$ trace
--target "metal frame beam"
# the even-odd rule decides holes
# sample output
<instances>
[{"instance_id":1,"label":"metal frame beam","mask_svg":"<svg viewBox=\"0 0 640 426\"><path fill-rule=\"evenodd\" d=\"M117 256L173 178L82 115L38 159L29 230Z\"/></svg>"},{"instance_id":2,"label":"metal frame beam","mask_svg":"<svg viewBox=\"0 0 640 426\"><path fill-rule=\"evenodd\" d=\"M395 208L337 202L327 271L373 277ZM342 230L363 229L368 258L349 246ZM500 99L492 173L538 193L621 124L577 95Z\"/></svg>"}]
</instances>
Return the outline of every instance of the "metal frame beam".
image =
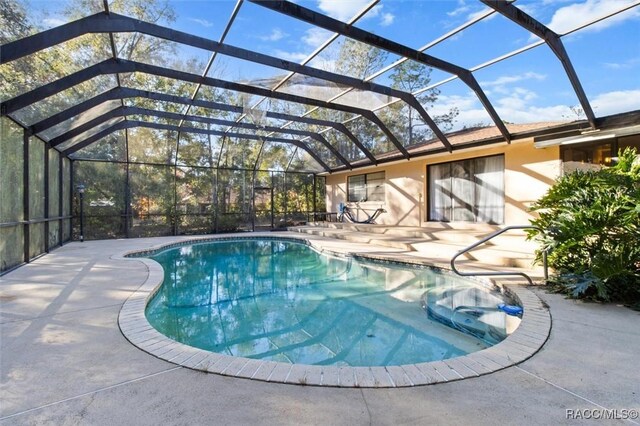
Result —
<instances>
[{"instance_id":1,"label":"metal frame beam","mask_svg":"<svg viewBox=\"0 0 640 426\"><path fill-rule=\"evenodd\" d=\"M129 107L119 106L95 118L64 133L49 140L49 145L52 147L56 147L75 137L76 137L111 119L118 117L125 117L129 114L125 110Z\"/></svg>"},{"instance_id":2,"label":"metal frame beam","mask_svg":"<svg viewBox=\"0 0 640 426\"><path fill-rule=\"evenodd\" d=\"M463 82L473 90L501 133L504 138L509 142L511 138L509 132L483 91L474 76L469 70L411 48L348 24L288 1L258 0L247 0L253 3L266 8L297 19L315 26L353 39L424 64L458 76Z\"/></svg>"},{"instance_id":3,"label":"metal frame beam","mask_svg":"<svg viewBox=\"0 0 640 426\"><path fill-rule=\"evenodd\" d=\"M116 87L103 93L34 124L29 127L30 134L37 134L65 121L82 114L104 102L126 98L133 98L137 97L186 105L191 105L207 109L243 113L243 108L239 106L203 100L191 100L190 98L137 89L122 87ZM330 127L346 135L373 163L377 163L377 159L372 154L353 134L344 124L327 120L323 120L276 112L267 111L266 116L270 118L292 121L308 124Z\"/></svg>"},{"instance_id":4,"label":"metal frame beam","mask_svg":"<svg viewBox=\"0 0 640 426\"><path fill-rule=\"evenodd\" d=\"M248 134L228 133L218 131L194 128L181 127L173 125L128 120L119 122L108 128L99 132L92 136L66 149L63 153L68 156L85 147L90 145L116 131L138 127L143 127L161 130L179 131L191 133L207 134L221 136L232 137L249 140L264 140L272 142L292 144L308 152L323 168L326 172L331 172L331 168L310 149L307 145L300 141L291 139L271 137L266 137Z\"/></svg>"},{"instance_id":5,"label":"metal frame beam","mask_svg":"<svg viewBox=\"0 0 640 426\"><path fill-rule=\"evenodd\" d=\"M271 118L292 121L315 125L330 127L346 135L364 154L369 160L375 164L377 164L377 160L365 145L363 145L356 137L343 123L339 123L326 120L317 119L306 117L301 117L293 115L268 111L266 115Z\"/></svg>"},{"instance_id":6,"label":"metal frame beam","mask_svg":"<svg viewBox=\"0 0 640 426\"><path fill-rule=\"evenodd\" d=\"M237 123L234 121L182 114L164 111L160 111L136 107L118 107L75 128L50 140L49 142L50 146L55 147L115 117L124 117L135 115L151 116L174 120L192 121L217 125L235 125L236 127L254 130L262 130L294 135L311 137L326 146L338 159L341 162L349 168L351 168L351 164L322 136L313 132L291 129L281 129L277 127L269 126L260 126L250 123ZM179 128L184 127L179 124Z\"/></svg>"},{"instance_id":7,"label":"metal frame beam","mask_svg":"<svg viewBox=\"0 0 640 426\"><path fill-rule=\"evenodd\" d=\"M504 1L486 0L482 0L483 3L538 37L544 40L545 42L560 61L579 101L587 119L592 128L596 129L596 120L595 115L569 57L561 40L559 35L540 22L512 4Z\"/></svg>"},{"instance_id":8,"label":"metal frame beam","mask_svg":"<svg viewBox=\"0 0 640 426\"><path fill-rule=\"evenodd\" d=\"M310 105L360 115L377 125L402 154L405 158L409 159L409 154L383 122L372 111L360 108L331 103L324 101L292 94L271 91L267 89L210 77L203 77L182 71L174 70L154 65L145 64L133 61L108 59L102 62L20 95L2 102L0 106L3 115L9 114L21 108L61 92L90 79L101 75L134 72L140 72L168 78L201 84L249 94L267 97L295 103Z\"/></svg>"},{"instance_id":9,"label":"metal frame beam","mask_svg":"<svg viewBox=\"0 0 640 426\"><path fill-rule=\"evenodd\" d=\"M412 94L375 83L315 68L245 49L225 44L179 31L113 13L106 12L93 15L60 27L54 28L35 35L9 43L6 55L3 47L4 62L8 62L34 52L32 44L42 49L43 44L38 44L30 38L48 34L51 41L50 47L88 32L106 32L111 35L115 32L137 32L195 47L244 60L324 80L361 90L399 98L417 110L425 122L442 142L447 147L451 149L449 141L419 102ZM88 21L91 26L85 26Z\"/></svg>"},{"instance_id":10,"label":"metal frame beam","mask_svg":"<svg viewBox=\"0 0 640 426\"><path fill-rule=\"evenodd\" d=\"M113 13L99 13L71 23L42 32L32 36L9 43L3 46L3 63L8 62L87 33L137 32L222 54L244 60L280 69L301 74L366 91L372 92L401 99L417 110L425 122L438 137L447 147L452 148L449 142L426 111L412 94L385 86L330 72L229 45L157 25ZM401 145L394 142L395 136L391 140L408 159L408 155ZM43 35L51 41L49 45L43 44ZM383 127L383 132L389 136ZM271 93L280 93L268 90Z\"/></svg>"},{"instance_id":11,"label":"metal frame beam","mask_svg":"<svg viewBox=\"0 0 640 426\"><path fill-rule=\"evenodd\" d=\"M238 14L243 3L243 0L236 0L236 4L231 14L219 39L219 43L223 43L230 30ZM211 68L216 58L216 52L213 52L208 61L201 75L206 76ZM195 100L201 88L199 83L194 90L190 98L192 101ZM184 115L190 114L189 113L192 105L190 104L184 109ZM181 120L180 125L181 127L184 120Z\"/></svg>"}]
</instances>

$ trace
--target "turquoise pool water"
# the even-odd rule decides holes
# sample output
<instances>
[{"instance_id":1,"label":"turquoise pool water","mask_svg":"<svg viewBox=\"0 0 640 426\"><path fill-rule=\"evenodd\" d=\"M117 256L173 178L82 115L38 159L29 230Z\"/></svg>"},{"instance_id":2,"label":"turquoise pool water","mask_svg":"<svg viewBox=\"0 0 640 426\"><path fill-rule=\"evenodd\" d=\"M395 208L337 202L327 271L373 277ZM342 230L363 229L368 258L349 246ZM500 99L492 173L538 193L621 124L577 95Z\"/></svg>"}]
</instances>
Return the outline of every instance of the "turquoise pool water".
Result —
<instances>
[{"instance_id":1,"label":"turquoise pool water","mask_svg":"<svg viewBox=\"0 0 640 426\"><path fill-rule=\"evenodd\" d=\"M283 362L324 365L375 366L398 365L439 360L462 355L485 348L504 339L520 320L494 308L506 299L501 293L489 290L478 283L432 269L391 265L345 257L336 257L319 253L304 243L275 239L237 239L184 246L166 250L150 257L164 266L164 283L147 307L146 316L155 328L172 339L199 348L229 355Z\"/></svg>"}]
</instances>

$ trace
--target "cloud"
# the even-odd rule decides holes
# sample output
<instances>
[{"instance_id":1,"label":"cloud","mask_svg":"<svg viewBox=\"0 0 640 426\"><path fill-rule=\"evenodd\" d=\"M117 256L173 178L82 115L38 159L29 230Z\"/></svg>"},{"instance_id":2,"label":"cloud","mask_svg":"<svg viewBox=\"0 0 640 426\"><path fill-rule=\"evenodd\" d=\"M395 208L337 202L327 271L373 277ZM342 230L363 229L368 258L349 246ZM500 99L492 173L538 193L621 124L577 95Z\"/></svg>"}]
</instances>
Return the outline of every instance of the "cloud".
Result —
<instances>
[{"instance_id":1,"label":"cloud","mask_svg":"<svg viewBox=\"0 0 640 426\"><path fill-rule=\"evenodd\" d=\"M278 41L288 36L288 34L284 32L280 29L278 28L274 28L269 35L259 36L258 38L264 41L271 41L273 42Z\"/></svg>"},{"instance_id":2,"label":"cloud","mask_svg":"<svg viewBox=\"0 0 640 426\"><path fill-rule=\"evenodd\" d=\"M395 17L393 14L389 13L384 13L381 18L381 20L380 25L384 27L392 25L395 19Z\"/></svg>"},{"instance_id":3,"label":"cloud","mask_svg":"<svg viewBox=\"0 0 640 426\"><path fill-rule=\"evenodd\" d=\"M627 111L631 111L640 109L640 90L622 90L618 91L615 91L603 93L596 96L591 102L592 107L597 116L604 116Z\"/></svg>"},{"instance_id":4,"label":"cloud","mask_svg":"<svg viewBox=\"0 0 640 426\"><path fill-rule=\"evenodd\" d=\"M327 41L333 33L317 27L314 27L307 30L301 38L302 43L307 46L299 46L297 51L286 51L279 49L273 51L274 55L280 58L296 62L300 62L308 57L311 53L313 49L315 49ZM270 40L277 41L274 39L270 39L266 35L262 40ZM272 32L271 36L279 34ZM283 36L288 36L288 34L283 34Z\"/></svg>"},{"instance_id":5,"label":"cloud","mask_svg":"<svg viewBox=\"0 0 640 426\"><path fill-rule=\"evenodd\" d=\"M640 64L640 58L634 58L621 62L606 62L602 64L606 68L614 70L624 70L633 68Z\"/></svg>"},{"instance_id":6,"label":"cloud","mask_svg":"<svg viewBox=\"0 0 640 426\"><path fill-rule=\"evenodd\" d=\"M466 20L469 21L474 20L487 13L490 10L487 8L482 8L482 9L472 12L467 15ZM494 14L488 16L488 17L484 18L483 22L485 22L495 18L495 17L499 15L496 13L492 13Z\"/></svg>"},{"instance_id":7,"label":"cloud","mask_svg":"<svg viewBox=\"0 0 640 426\"><path fill-rule=\"evenodd\" d=\"M463 0L458 0L456 9L453 10L447 13L448 16L453 17L468 13L471 9L471 7L467 5L465 1Z\"/></svg>"},{"instance_id":8,"label":"cloud","mask_svg":"<svg viewBox=\"0 0 640 426\"><path fill-rule=\"evenodd\" d=\"M377 18L379 17L379 26L386 27L392 25L395 20L395 16L391 13L387 12L383 12L384 5L378 5L374 7L362 18L363 20Z\"/></svg>"},{"instance_id":9,"label":"cloud","mask_svg":"<svg viewBox=\"0 0 640 426\"><path fill-rule=\"evenodd\" d=\"M510 91L509 95L497 99L492 103L501 119L515 123L525 123L574 120L578 118L568 105L557 104L553 105L532 105L536 100L545 99L534 92L527 89L517 87ZM436 103L428 109L429 114L436 116L447 113L452 107L456 107L460 110L453 129L457 129L481 122L493 125L492 121L473 92L468 92L461 95L440 95ZM640 110L640 90L621 90L599 94L590 101L597 117L601 117L627 111Z\"/></svg>"},{"instance_id":10,"label":"cloud","mask_svg":"<svg viewBox=\"0 0 640 426\"><path fill-rule=\"evenodd\" d=\"M501 119L516 123L523 123L553 121L563 121L575 115L567 105L536 106L531 105L532 100L538 99L537 93L518 87L512 94L499 99L493 103L496 110ZM464 95L440 96L435 106L429 109L429 114L438 115L448 112L451 107L458 107L459 111L454 128L459 129L465 126L469 126L479 123L495 125L474 94L470 92Z\"/></svg>"},{"instance_id":11,"label":"cloud","mask_svg":"<svg viewBox=\"0 0 640 426\"><path fill-rule=\"evenodd\" d=\"M508 107L497 106L496 109L501 118L504 120L515 123L523 123L565 121L569 120L569 117L575 117L575 115L567 105L553 105L544 107L530 106L515 109Z\"/></svg>"},{"instance_id":12,"label":"cloud","mask_svg":"<svg viewBox=\"0 0 640 426\"><path fill-rule=\"evenodd\" d=\"M296 62L300 62L307 58L311 54L312 50L318 47L329 39L332 33L320 28L314 27L307 30L301 39L302 43L307 46L299 46L299 51L288 51L277 49L273 51L274 56L287 60ZM268 41L266 40L276 41L276 39L269 37L274 36L288 36L288 34L284 34L275 33L275 29L269 36L259 37L263 40Z\"/></svg>"},{"instance_id":13,"label":"cloud","mask_svg":"<svg viewBox=\"0 0 640 426\"><path fill-rule=\"evenodd\" d=\"M193 18L188 18L188 20L196 23L208 28L212 27L214 25L212 22L205 20L207 19Z\"/></svg>"},{"instance_id":14,"label":"cloud","mask_svg":"<svg viewBox=\"0 0 640 426\"><path fill-rule=\"evenodd\" d=\"M488 114L484 109L473 92L469 92L462 95L440 95L436 103L428 109L429 114L433 117L446 114L453 108L458 108L459 112L453 127L451 130L453 131L480 123L491 124L491 120Z\"/></svg>"},{"instance_id":15,"label":"cloud","mask_svg":"<svg viewBox=\"0 0 640 426\"><path fill-rule=\"evenodd\" d=\"M302 37L302 41L307 45L311 47L315 48L319 46L323 43L330 37L332 33L326 30L319 28L315 27L306 31L304 36Z\"/></svg>"},{"instance_id":16,"label":"cloud","mask_svg":"<svg viewBox=\"0 0 640 426\"><path fill-rule=\"evenodd\" d=\"M290 52L277 49L273 53L276 57L287 60L295 62L300 62L307 58L309 55L308 53L300 52Z\"/></svg>"},{"instance_id":17,"label":"cloud","mask_svg":"<svg viewBox=\"0 0 640 426\"><path fill-rule=\"evenodd\" d=\"M557 33L562 34L596 19L621 9L634 3L634 0L587 0L582 3L576 3L557 9L547 26ZM598 23L592 25L584 30L591 31L598 31L630 19L634 19L640 17L640 11L636 8L618 14Z\"/></svg>"},{"instance_id":18,"label":"cloud","mask_svg":"<svg viewBox=\"0 0 640 426\"><path fill-rule=\"evenodd\" d=\"M630 65L629 64L621 63L603 63L603 65L607 68L616 70L621 69L625 69L630 67Z\"/></svg>"},{"instance_id":19,"label":"cloud","mask_svg":"<svg viewBox=\"0 0 640 426\"><path fill-rule=\"evenodd\" d=\"M453 18L462 17L465 21L469 21L477 18L484 14L491 9L484 7L478 8L474 2L472 6L468 5L465 0L458 0L458 5L455 9L451 11L446 13L449 17ZM496 16L495 12L494 14L485 19L491 19Z\"/></svg>"},{"instance_id":20,"label":"cloud","mask_svg":"<svg viewBox=\"0 0 640 426\"><path fill-rule=\"evenodd\" d=\"M481 86L502 94L506 93L510 93L514 89L508 88L506 86L514 83L523 81L528 80L534 80L541 81L546 79L546 75L533 72L525 72L527 73L512 75L504 75L499 77L494 80L490 81L486 81L480 82Z\"/></svg>"},{"instance_id":21,"label":"cloud","mask_svg":"<svg viewBox=\"0 0 640 426\"><path fill-rule=\"evenodd\" d=\"M351 19L369 4L371 0L318 0L318 6L321 11L330 16L341 21L347 21ZM395 19L393 14L388 12L382 13L384 6L382 5L376 5L365 14L362 19L367 19L380 18L379 24L384 27L392 25Z\"/></svg>"},{"instance_id":22,"label":"cloud","mask_svg":"<svg viewBox=\"0 0 640 426\"><path fill-rule=\"evenodd\" d=\"M318 0L318 7L326 14L334 18L342 21L346 21L352 18L357 13L363 9L369 2L369 0L342 0L338 1L334 0Z\"/></svg>"},{"instance_id":23,"label":"cloud","mask_svg":"<svg viewBox=\"0 0 640 426\"><path fill-rule=\"evenodd\" d=\"M60 18L46 18L42 20L44 24L50 27L55 27L63 25L69 22L65 20Z\"/></svg>"},{"instance_id":24,"label":"cloud","mask_svg":"<svg viewBox=\"0 0 640 426\"><path fill-rule=\"evenodd\" d=\"M496 109L501 118L508 121L517 123L549 121L560 121L578 118L568 105L559 105L537 106L531 105L531 101L537 98L536 94L526 90L521 93L515 93L511 96L500 99L495 103ZM627 111L631 111L640 109L640 90L621 90L599 94L591 100L591 105L597 117L606 116Z\"/></svg>"},{"instance_id":25,"label":"cloud","mask_svg":"<svg viewBox=\"0 0 640 426\"><path fill-rule=\"evenodd\" d=\"M529 103L538 97L536 93L530 90L518 87L510 90L510 93L506 96L497 100L496 105L496 110L500 107L509 110L522 110L527 108Z\"/></svg>"},{"instance_id":26,"label":"cloud","mask_svg":"<svg viewBox=\"0 0 640 426\"><path fill-rule=\"evenodd\" d=\"M640 63L640 58L634 58L621 62L603 62L604 67L613 70L627 70L634 67Z\"/></svg>"}]
</instances>

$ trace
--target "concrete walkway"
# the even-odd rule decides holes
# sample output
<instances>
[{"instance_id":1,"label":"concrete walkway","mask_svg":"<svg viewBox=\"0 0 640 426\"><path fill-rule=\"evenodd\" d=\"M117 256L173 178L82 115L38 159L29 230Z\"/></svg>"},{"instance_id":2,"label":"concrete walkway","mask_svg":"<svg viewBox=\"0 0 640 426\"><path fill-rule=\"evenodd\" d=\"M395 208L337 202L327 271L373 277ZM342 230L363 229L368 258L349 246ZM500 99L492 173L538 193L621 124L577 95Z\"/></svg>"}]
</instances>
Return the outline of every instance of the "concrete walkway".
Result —
<instances>
[{"instance_id":1,"label":"concrete walkway","mask_svg":"<svg viewBox=\"0 0 640 426\"><path fill-rule=\"evenodd\" d=\"M81 424L100 425L129 424L431 424L577 424L585 421L566 419L567 410L640 409L640 374L637 369L640 350L640 314L620 306L584 304L534 290L550 307L553 323L549 340L540 352L522 364L485 376L449 383L402 389L344 389L275 384L219 376L186 369L150 356L129 343L117 327L118 312L124 301L147 277L146 267L140 261L112 261L111 255L159 244L173 239L154 238L71 243L1 278L0 283L1 322L0 383L0 424ZM636 421L606 421L621 424L640 424Z\"/></svg>"}]
</instances>

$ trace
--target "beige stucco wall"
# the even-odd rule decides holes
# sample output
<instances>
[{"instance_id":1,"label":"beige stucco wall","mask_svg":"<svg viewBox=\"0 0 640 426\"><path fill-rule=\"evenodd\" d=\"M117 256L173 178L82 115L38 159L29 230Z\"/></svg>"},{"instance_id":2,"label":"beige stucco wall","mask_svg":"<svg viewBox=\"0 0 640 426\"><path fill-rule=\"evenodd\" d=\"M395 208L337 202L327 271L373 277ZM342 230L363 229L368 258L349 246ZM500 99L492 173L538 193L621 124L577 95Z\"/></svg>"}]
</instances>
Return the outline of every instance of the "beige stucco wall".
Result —
<instances>
[{"instance_id":1,"label":"beige stucco wall","mask_svg":"<svg viewBox=\"0 0 640 426\"><path fill-rule=\"evenodd\" d=\"M530 204L544 194L560 172L561 166L558 147L539 149L534 148L532 139L527 139L506 144L436 155L374 167L358 169L350 172L337 173L326 176L327 190L327 211L337 211L339 202L354 206L354 203L347 203L347 176L385 170L385 202L360 202L360 207L371 212L377 208L382 207L388 211L375 222L381 224L411 226L421 226L426 219L427 199L428 191L426 177L426 165L503 153L505 157L505 225L527 224L532 215L527 211Z\"/></svg>"}]
</instances>

